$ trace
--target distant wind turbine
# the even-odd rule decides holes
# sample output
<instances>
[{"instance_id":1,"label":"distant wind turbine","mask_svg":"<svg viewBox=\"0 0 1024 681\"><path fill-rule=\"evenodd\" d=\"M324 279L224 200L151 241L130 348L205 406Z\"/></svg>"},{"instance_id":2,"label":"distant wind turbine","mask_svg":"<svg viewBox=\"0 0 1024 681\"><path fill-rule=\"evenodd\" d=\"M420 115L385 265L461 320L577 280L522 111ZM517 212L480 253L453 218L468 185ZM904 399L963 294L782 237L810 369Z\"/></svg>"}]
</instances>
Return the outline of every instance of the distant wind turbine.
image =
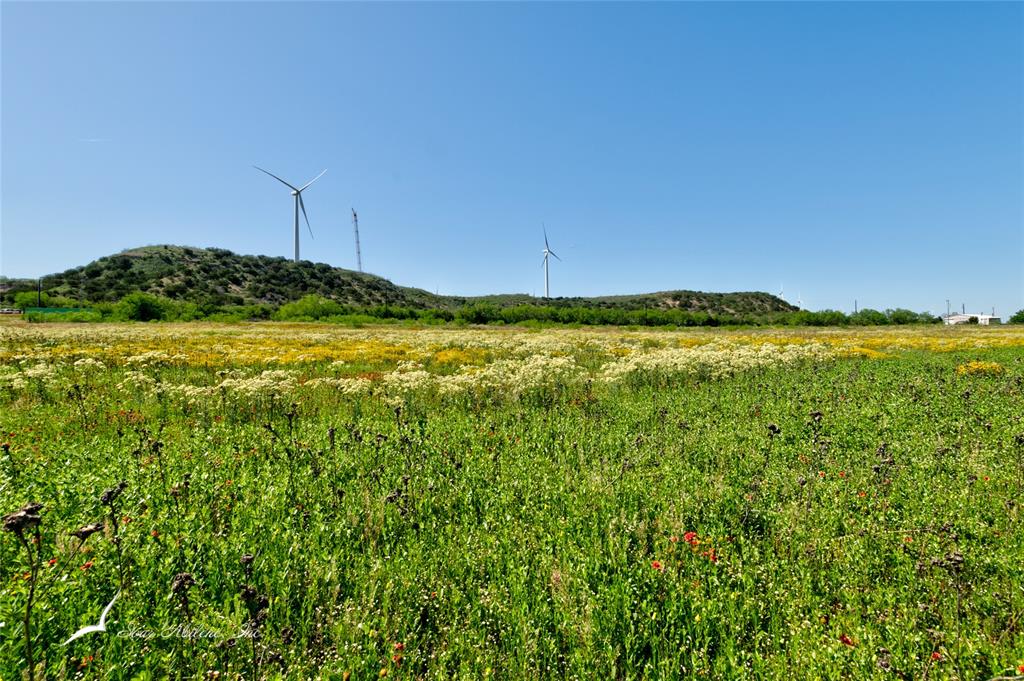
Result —
<instances>
[{"instance_id":1,"label":"distant wind turbine","mask_svg":"<svg viewBox=\"0 0 1024 681\"><path fill-rule=\"evenodd\" d=\"M777 293L777 298L784 299L784 289L783 284L780 283L780 289L778 295Z\"/></svg>"},{"instance_id":2,"label":"distant wind turbine","mask_svg":"<svg viewBox=\"0 0 1024 681\"><path fill-rule=\"evenodd\" d=\"M802 304L801 295L798 291L798 296L796 304L797 307L802 309Z\"/></svg>"},{"instance_id":3,"label":"distant wind turbine","mask_svg":"<svg viewBox=\"0 0 1024 681\"><path fill-rule=\"evenodd\" d=\"M361 256L359 236L359 232L358 215L354 208L352 208L352 219L354 227L357 262L357 267L359 272L363 272L361 261Z\"/></svg>"},{"instance_id":4,"label":"distant wind turbine","mask_svg":"<svg viewBox=\"0 0 1024 681\"><path fill-rule=\"evenodd\" d=\"M553 256L557 259L561 261L561 258L550 249L546 233L546 227L542 222L542 227L544 231L544 237L545 247L542 252L543 256L543 261L545 284L545 298L549 298L549 256Z\"/></svg>"},{"instance_id":5,"label":"distant wind turbine","mask_svg":"<svg viewBox=\"0 0 1024 681\"><path fill-rule=\"evenodd\" d=\"M294 186L266 170L256 166L252 166L277 180L291 189L291 193L294 198L294 261L299 262L300 255L299 240L299 211L301 210L311 237L312 239L313 235L307 216L302 197L302 192L322 176L326 172L326 168L318 175L300 188Z\"/></svg>"},{"instance_id":6,"label":"distant wind turbine","mask_svg":"<svg viewBox=\"0 0 1024 681\"><path fill-rule=\"evenodd\" d=\"M120 594L118 591L102 612L98 624L84 627L75 632L71 637L64 642L64 646L75 640L90 633L101 632L106 632L106 618L114 603Z\"/></svg>"}]
</instances>

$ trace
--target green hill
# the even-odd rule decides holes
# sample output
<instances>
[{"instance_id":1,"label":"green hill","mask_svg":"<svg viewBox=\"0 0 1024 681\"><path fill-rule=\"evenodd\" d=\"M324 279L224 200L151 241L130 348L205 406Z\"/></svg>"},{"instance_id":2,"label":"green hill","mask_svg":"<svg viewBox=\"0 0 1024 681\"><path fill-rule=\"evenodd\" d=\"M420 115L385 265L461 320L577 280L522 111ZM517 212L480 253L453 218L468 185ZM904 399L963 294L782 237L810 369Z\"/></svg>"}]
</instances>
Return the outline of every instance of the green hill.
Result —
<instances>
[{"instance_id":1,"label":"green hill","mask_svg":"<svg viewBox=\"0 0 1024 681\"><path fill-rule=\"evenodd\" d=\"M138 248L101 258L87 265L44 277L43 289L53 295L92 302L115 302L130 293L139 291L177 300L220 305L281 304L312 294L328 297L347 305L366 306L387 304L414 307L436 306L437 297L425 291L397 286L384 278L307 261L296 262L280 257L238 255L223 249L207 249L165 245Z\"/></svg>"},{"instance_id":2,"label":"green hill","mask_svg":"<svg viewBox=\"0 0 1024 681\"><path fill-rule=\"evenodd\" d=\"M360 307L384 305L421 309L430 308L456 309L474 305L491 305L502 308L526 305L632 310L657 309L732 315L745 315L795 311L795 307L768 293L707 293L692 291L671 291L631 295L542 299L523 294L464 297L435 295L423 290L399 286L382 277L307 261L297 263L282 257L239 255L223 249L161 245L131 249L58 274L43 277L43 289L48 295L89 303L114 302L137 290L179 301L221 306L263 304L276 306L310 295L319 295L345 305ZM0 297L10 304L17 292L36 290L34 280L8 280L0 282Z\"/></svg>"}]
</instances>

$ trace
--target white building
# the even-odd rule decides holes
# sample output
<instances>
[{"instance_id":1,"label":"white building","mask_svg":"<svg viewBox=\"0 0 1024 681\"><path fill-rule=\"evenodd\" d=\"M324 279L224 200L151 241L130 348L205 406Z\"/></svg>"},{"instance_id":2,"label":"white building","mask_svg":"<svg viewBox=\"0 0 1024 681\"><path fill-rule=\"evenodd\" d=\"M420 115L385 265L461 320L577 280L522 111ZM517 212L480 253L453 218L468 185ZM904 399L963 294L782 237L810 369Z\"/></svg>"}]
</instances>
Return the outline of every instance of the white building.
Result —
<instances>
[{"instance_id":1,"label":"white building","mask_svg":"<svg viewBox=\"0 0 1024 681\"><path fill-rule=\"evenodd\" d=\"M953 314L942 317L946 325L967 324L972 317L977 319L977 323L981 325L996 325L1001 324L1000 318L992 315L991 314Z\"/></svg>"}]
</instances>

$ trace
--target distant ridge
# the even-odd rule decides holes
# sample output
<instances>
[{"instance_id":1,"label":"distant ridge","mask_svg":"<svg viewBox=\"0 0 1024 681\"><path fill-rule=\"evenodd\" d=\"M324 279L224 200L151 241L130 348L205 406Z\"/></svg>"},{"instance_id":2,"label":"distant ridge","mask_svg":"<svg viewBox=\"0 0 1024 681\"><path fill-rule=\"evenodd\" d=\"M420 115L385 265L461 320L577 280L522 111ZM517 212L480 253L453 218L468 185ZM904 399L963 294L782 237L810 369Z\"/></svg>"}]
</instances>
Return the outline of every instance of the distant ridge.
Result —
<instances>
[{"instance_id":1,"label":"distant ridge","mask_svg":"<svg viewBox=\"0 0 1024 681\"><path fill-rule=\"evenodd\" d=\"M638 294L545 299L522 294L509 294L467 297L436 295L421 289L399 286L382 277L308 261L295 262L282 257L239 255L225 249L164 245L130 249L60 273L45 276L43 288L49 293L92 302L113 302L138 290L176 300L220 305L283 304L312 294L329 298L346 305L359 306L391 305L418 309L433 308L452 309L479 303L504 307L520 305L538 305L632 309L669 309L732 315L795 311L796 307L773 295L761 292L710 293L692 291L668 291ZM35 290L34 280L8 280L0 283L0 291Z\"/></svg>"}]
</instances>

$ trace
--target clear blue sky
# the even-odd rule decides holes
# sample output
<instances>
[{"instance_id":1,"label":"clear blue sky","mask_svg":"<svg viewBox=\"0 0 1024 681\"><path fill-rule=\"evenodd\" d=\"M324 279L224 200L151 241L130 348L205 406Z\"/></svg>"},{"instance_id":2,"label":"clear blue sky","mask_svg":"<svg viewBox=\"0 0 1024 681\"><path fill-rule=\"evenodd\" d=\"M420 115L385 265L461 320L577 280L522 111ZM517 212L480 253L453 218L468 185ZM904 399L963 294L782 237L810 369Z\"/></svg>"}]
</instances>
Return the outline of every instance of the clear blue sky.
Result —
<instances>
[{"instance_id":1,"label":"clear blue sky","mask_svg":"<svg viewBox=\"0 0 1024 681\"><path fill-rule=\"evenodd\" d=\"M349 205L360 211L364 267L399 283L452 294L542 293L542 220L562 261L552 267L552 295L612 294L671 289L779 291L811 308L902 307L945 312L945 299L1005 315L1024 306L1024 9L1021 3L454 4L228 3L4 3L2 7L2 209L0 273L17 278L59 271L129 247L163 243L224 247L240 253L292 256L291 198L283 187L250 167L256 163L297 184L330 170L305 196L316 240L303 233L303 258L354 268Z\"/></svg>"}]
</instances>

